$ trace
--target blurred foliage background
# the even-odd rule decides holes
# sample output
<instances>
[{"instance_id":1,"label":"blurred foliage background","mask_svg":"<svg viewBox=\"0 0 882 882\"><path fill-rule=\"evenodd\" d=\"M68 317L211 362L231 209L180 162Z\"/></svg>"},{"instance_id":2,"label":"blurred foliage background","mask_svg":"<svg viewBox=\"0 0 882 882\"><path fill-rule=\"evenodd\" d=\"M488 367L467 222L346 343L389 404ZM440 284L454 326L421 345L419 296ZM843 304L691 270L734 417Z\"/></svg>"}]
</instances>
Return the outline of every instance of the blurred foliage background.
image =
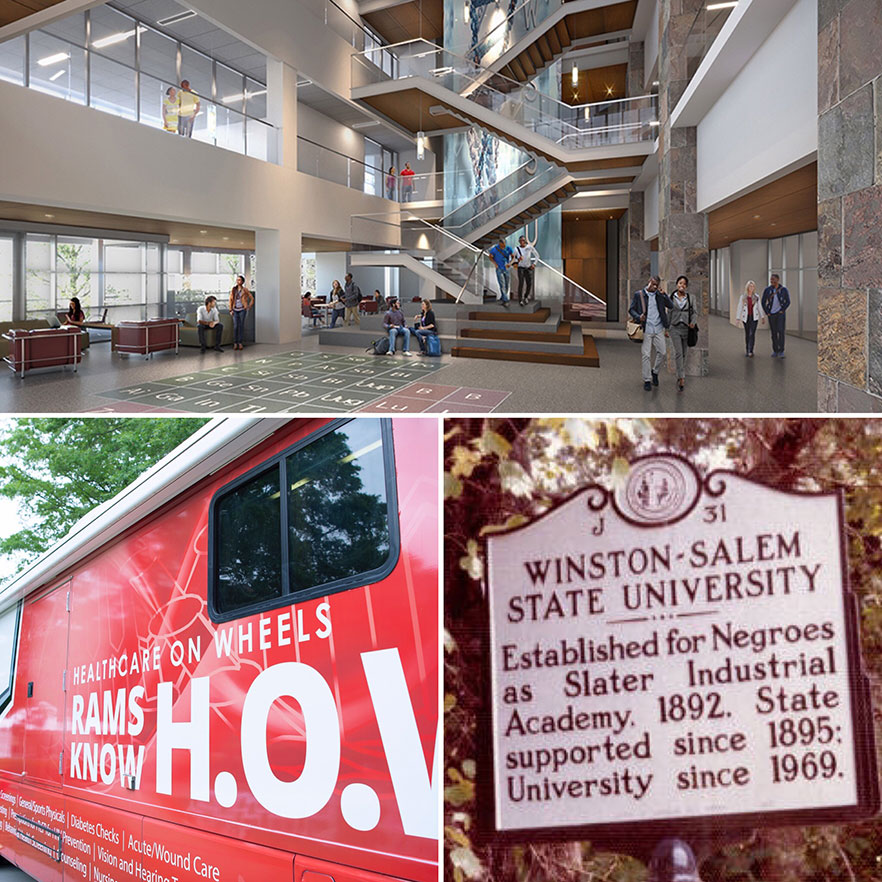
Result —
<instances>
[{"instance_id":1,"label":"blurred foliage background","mask_svg":"<svg viewBox=\"0 0 882 882\"><path fill-rule=\"evenodd\" d=\"M448 420L445 424L445 878L460 882L641 882L647 877L644 864L632 857L597 851L587 842L509 845L479 844L475 787L478 776L487 774L476 763L482 669L480 624L483 613L483 537L492 531L523 524L590 482L610 486L626 471L629 459L651 452L675 452L690 458L703 474L716 468L728 468L771 486L805 491L844 490L851 587L859 601L862 650L872 686L878 757L882 725L882 419L634 419L586 420L573 418L511 419L484 418ZM694 843L704 882L869 882L882 880L882 820L835 827L756 829L712 843Z\"/></svg>"}]
</instances>

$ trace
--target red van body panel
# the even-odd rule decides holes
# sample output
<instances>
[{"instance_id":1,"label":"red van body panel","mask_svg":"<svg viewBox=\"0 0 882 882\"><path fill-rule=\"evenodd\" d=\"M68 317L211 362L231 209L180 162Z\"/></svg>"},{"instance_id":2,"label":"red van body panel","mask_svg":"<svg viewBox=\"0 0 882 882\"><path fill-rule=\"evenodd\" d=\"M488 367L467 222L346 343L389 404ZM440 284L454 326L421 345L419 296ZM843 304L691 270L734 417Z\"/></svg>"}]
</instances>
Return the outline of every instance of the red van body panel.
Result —
<instances>
[{"instance_id":1,"label":"red van body panel","mask_svg":"<svg viewBox=\"0 0 882 882\"><path fill-rule=\"evenodd\" d=\"M296 867L320 867L337 882L389 878L428 882L438 879L438 781L433 772L439 749L438 457L437 422L404 418L393 423L395 477L399 509L400 553L389 575L377 582L216 625L207 609L208 522L211 499L221 487L330 422L323 419L289 423L240 459L204 480L25 600L22 606L13 698L0 720L0 852L40 880L70 879L236 882L294 878Z\"/></svg>"}]
</instances>

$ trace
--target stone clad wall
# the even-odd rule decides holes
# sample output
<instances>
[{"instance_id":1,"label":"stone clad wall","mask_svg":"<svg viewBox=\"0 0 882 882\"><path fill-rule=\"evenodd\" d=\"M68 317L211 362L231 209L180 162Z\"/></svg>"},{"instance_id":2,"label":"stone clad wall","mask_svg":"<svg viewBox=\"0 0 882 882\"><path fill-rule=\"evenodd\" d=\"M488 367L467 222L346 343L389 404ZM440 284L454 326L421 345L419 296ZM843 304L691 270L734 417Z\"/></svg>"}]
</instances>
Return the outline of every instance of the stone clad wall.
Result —
<instances>
[{"instance_id":1,"label":"stone clad wall","mask_svg":"<svg viewBox=\"0 0 882 882\"><path fill-rule=\"evenodd\" d=\"M882 2L878 0L819 0L818 111L819 115L818 182L818 287L819 369L818 408L825 412L882 412Z\"/></svg>"},{"instance_id":2,"label":"stone clad wall","mask_svg":"<svg viewBox=\"0 0 882 882\"><path fill-rule=\"evenodd\" d=\"M686 374L694 376L708 375L709 367L709 348L707 316L709 311L709 261L707 216L697 210L697 140L695 127L671 128L670 115L688 85L686 43L690 28L705 5L705 0L662 0L660 7L659 50L659 271L664 289L674 291L676 277L682 273L689 278L689 291L697 308L700 331L698 345L688 351ZM674 365L671 351L669 370Z\"/></svg>"}]
</instances>

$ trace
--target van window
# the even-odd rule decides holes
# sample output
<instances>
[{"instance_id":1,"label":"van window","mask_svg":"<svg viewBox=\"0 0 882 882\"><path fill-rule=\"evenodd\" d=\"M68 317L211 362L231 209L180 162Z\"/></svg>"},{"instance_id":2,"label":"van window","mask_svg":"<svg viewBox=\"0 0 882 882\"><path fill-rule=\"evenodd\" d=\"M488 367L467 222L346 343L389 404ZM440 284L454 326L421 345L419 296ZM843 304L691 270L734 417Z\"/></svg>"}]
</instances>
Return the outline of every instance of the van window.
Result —
<instances>
[{"instance_id":1,"label":"van window","mask_svg":"<svg viewBox=\"0 0 882 882\"><path fill-rule=\"evenodd\" d=\"M379 421L358 419L323 437L287 458L288 494L289 583L293 592L377 569L387 560L390 549L389 522L384 463Z\"/></svg>"},{"instance_id":2,"label":"van window","mask_svg":"<svg viewBox=\"0 0 882 882\"><path fill-rule=\"evenodd\" d=\"M243 483L220 499L216 507L217 531L217 605L220 612L234 610L282 596L281 519L279 500L280 475L278 465Z\"/></svg>"},{"instance_id":3,"label":"van window","mask_svg":"<svg viewBox=\"0 0 882 882\"><path fill-rule=\"evenodd\" d=\"M210 508L209 612L217 622L378 581L392 570L398 553L398 529L391 424L388 420L362 418L337 421L218 491Z\"/></svg>"},{"instance_id":4,"label":"van window","mask_svg":"<svg viewBox=\"0 0 882 882\"><path fill-rule=\"evenodd\" d=\"M0 710L6 706L12 696L13 678L18 631L19 613L20 606L17 604L0 615Z\"/></svg>"}]
</instances>

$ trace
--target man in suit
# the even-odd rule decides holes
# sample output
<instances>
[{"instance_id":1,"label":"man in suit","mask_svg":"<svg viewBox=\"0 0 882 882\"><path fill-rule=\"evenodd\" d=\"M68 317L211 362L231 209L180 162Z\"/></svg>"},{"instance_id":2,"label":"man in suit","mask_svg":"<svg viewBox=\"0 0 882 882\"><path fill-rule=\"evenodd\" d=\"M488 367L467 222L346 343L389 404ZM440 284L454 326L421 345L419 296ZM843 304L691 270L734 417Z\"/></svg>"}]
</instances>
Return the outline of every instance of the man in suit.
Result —
<instances>
[{"instance_id":1,"label":"man in suit","mask_svg":"<svg viewBox=\"0 0 882 882\"><path fill-rule=\"evenodd\" d=\"M645 390L650 391L652 387L659 385L658 371L666 355L665 334L670 322L668 310L672 309L674 304L669 296L659 289L660 278L656 276L651 276L645 288L634 293L629 311L632 318L644 327L644 336L641 349L642 359L642 373ZM650 361L653 344L656 350L654 364Z\"/></svg>"},{"instance_id":2,"label":"man in suit","mask_svg":"<svg viewBox=\"0 0 882 882\"><path fill-rule=\"evenodd\" d=\"M770 277L770 284L765 290L761 299L761 305L769 320L773 352L772 357L784 358L786 318L786 311L790 304L790 297L787 288L780 284L780 276L774 272Z\"/></svg>"}]
</instances>

